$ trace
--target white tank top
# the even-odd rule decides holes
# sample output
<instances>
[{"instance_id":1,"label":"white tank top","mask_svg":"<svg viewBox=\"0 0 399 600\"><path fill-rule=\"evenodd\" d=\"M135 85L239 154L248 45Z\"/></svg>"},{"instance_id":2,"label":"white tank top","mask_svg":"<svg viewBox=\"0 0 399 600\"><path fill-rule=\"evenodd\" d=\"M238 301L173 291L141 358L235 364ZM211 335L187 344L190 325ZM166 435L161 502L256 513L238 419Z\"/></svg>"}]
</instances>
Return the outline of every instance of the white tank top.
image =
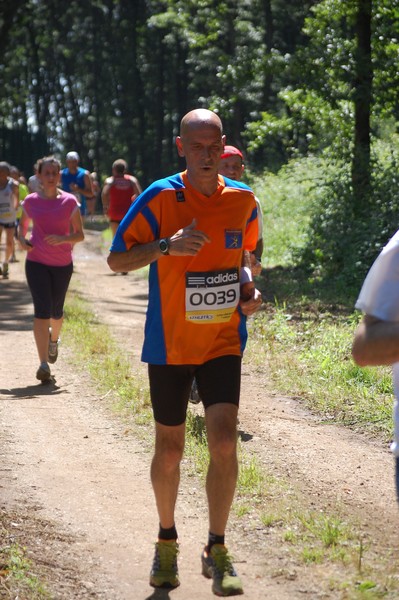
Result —
<instances>
[{"instance_id":1,"label":"white tank top","mask_svg":"<svg viewBox=\"0 0 399 600\"><path fill-rule=\"evenodd\" d=\"M16 222L16 211L14 208L14 199L12 186L13 180L9 178L7 183L4 189L0 189L0 223L4 224L8 224Z\"/></svg>"}]
</instances>

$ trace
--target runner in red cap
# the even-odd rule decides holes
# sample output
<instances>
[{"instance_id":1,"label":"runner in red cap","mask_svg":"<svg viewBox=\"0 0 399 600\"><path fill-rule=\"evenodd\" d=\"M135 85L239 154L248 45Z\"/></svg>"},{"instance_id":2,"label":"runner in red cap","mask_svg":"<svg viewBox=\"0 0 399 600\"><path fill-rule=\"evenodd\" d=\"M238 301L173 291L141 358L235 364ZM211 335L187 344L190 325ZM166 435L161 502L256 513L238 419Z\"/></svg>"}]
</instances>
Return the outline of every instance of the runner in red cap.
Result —
<instances>
[{"instance_id":1,"label":"runner in red cap","mask_svg":"<svg viewBox=\"0 0 399 600\"><path fill-rule=\"evenodd\" d=\"M242 153L237 147L230 145L226 145L222 154L219 169L220 174L233 180L240 181L245 167ZM262 211L259 199L255 197L258 213L258 241L255 249L251 256L252 260L251 269L254 276L259 275L262 268L261 261L263 250L263 218Z\"/></svg>"}]
</instances>

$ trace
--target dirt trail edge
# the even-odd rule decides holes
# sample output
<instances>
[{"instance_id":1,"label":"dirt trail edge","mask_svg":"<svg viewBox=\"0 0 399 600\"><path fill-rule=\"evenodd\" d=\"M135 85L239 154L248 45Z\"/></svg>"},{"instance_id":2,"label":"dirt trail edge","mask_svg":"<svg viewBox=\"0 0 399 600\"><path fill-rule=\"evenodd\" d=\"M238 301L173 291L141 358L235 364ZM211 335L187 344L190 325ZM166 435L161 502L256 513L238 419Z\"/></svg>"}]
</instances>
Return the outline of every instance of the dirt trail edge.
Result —
<instances>
[{"instance_id":1,"label":"dirt trail edge","mask_svg":"<svg viewBox=\"0 0 399 600\"><path fill-rule=\"evenodd\" d=\"M0 509L14 516L15 539L27 547L27 552L42 569L49 584L51 598L64 600L94 598L110 600L143 600L153 598L199 600L212 598L211 583L200 575L200 554L207 535L206 501L201 483L183 472L177 510L177 524L181 545L179 563L181 587L171 592L151 590L148 579L157 527L157 517L149 476L151 454L129 426L109 409L106 400L99 395L84 368L77 370L68 359L71 350L61 344L59 359L52 369L56 379L55 385L40 385L35 378L38 362L32 334L32 304L25 280L22 254L18 253L19 262L11 265L9 281L0 280L1 321L0 326ZM292 399L267 395L263 389L267 374L256 372L245 361L240 412L240 436L246 446L275 478L284 477L317 510L339 507L341 513L355 519L377 552L395 556L398 549L397 532L398 516L393 487L393 460L386 446L341 428L322 424ZM351 598L328 588L328 576L339 577L339 565L321 578L316 567L312 569L295 560L294 555L278 544L279 534L244 517L239 520L233 511L227 536L248 600L295 600L301 598ZM73 285L82 292L101 321L110 326L121 347L129 354L135 369L146 371L139 361L148 285L133 274L124 277L111 274L101 251L100 233L86 231L86 242L76 247Z\"/></svg>"}]
</instances>

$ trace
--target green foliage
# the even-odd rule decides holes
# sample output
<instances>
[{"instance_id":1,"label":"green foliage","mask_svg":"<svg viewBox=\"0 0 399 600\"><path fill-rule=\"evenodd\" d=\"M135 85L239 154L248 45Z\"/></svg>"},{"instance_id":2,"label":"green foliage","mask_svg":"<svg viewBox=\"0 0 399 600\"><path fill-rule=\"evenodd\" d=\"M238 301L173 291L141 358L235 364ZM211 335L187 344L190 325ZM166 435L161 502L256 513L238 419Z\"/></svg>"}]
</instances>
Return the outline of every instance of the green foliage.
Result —
<instances>
[{"instance_id":1,"label":"green foliage","mask_svg":"<svg viewBox=\"0 0 399 600\"><path fill-rule=\"evenodd\" d=\"M261 203L264 217L264 239L265 249L263 262L268 267L279 265L285 266L294 264L296 254L307 242L308 223L313 210L314 195L321 181L323 162L315 158L305 158L291 161L276 174L265 172L260 176L254 176L250 173L244 172Z\"/></svg>"},{"instance_id":2,"label":"green foliage","mask_svg":"<svg viewBox=\"0 0 399 600\"><path fill-rule=\"evenodd\" d=\"M3 92L0 101L0 117L6 127L24 127L36 130L49 141L52 151L61 156L72 148L80 152L83 166L96 170L101 175L109 173L112 162L117 156L123 156L144 185L167 172L181 168L174 145L180 118L188 110L197 106L207 106L221 113L229 141L241 145L246 122L257 121L261 110L274 110L280 103L276 93L296 79L287 69L289 58L304 39L301 29L306 15L316 0L295 1L225 0L216 3L210 0L145 0L106 2L101 0L85 3L72 0L57 13L52 3L29 1L13 3L12 19L4 23L0 14L2 61L0 67L0 84ZM34 163L42 147L30 150L30 165ZM256 160L262 161L262 148Z\"/></svg>"},{"instance_id":3,"label":"green foliage","mask_svg":"<svg viewBox=\"0 0 399 600\"><path fill-rule=\"evenodd\" d=\"M399 206L397 193L398 181L398 154L397 143L395 139L389 144L380 142L374 145L371 195L366 200L364 210L356 213L348 164L336 161L327 163L322 185L319 189L308 231L308 243L299 257L300 262L307 268L312 277L325 279L333 277L352 285L359 285L381 249L397 229L399 221Z\"/></svg>"},{"instance_id":4,"label":"green foliage","mask_svg":"<svg viewBox=\"0 0 399 600\"><path fill-rule=\"evenodd\" d=\"M3 592L8 598L15 597L28 598L32 600L49 600L50 596L45 587L37 575L33 573L34 568L31 562L26 555L26 549L15 543L5 544L5 537L12 537L2 526L1 531L4 537L0 547L0 585Z\"/></svg>"},{"instance_id":5,"label":"green foliage","mask_svg":"<svg viewBox=\"0 0 399 600\"><path fill-rule=\"evenodd\" d=\"M327 150L329 155L346 160L350 159L353 144L350 142L352 134L353 118L353 108L349 100L339 100L333 106L315 90L298 88L294 90L288 88L281 91L278 96L284 103L285 111L280 117L266 112L261 112L261 118L248 124L245 135L248 140L248 152L255 155L263 147L263 155L271 171L277 170L289 159L297 156L318 155ZM348 143L342 143L344 139Z\"/></svg>"},{"instance_id":6,"label":"green foliage","mask_svg":"<svg viewBox=\"0 0 399 600\"><path fill-rule=\"evenodd\" d=\"M245 133L245 137L248 141L247 148L249 155L256 155L262 149L262 156L270 171L277 171L286 162L290 155L293 123L291 119L287 116L279 117L267 112L261 112L260 119L247 124L247 128Z\"/></svg>"}]
</instances>

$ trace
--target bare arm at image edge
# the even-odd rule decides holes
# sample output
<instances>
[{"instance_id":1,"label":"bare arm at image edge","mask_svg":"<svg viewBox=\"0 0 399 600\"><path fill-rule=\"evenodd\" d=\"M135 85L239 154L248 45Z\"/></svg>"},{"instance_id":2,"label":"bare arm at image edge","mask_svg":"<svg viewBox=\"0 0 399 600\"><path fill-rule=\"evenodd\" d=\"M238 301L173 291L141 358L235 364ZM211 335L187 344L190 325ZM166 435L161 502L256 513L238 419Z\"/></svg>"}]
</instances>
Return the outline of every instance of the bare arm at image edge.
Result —
<instances>
[{"instance_id":1,"label":"bare arm at image edge","mask_svg":"<svg viewBox=\"0 0 399 600\"><path fill-rule=\"evenodd\" d=\"M399 322L384 321L369 315L365 315L362 320L355 333L352 349L352 355L355 362L360 366L390 365L399 361Z\"/></svg>"}]
</instances>

